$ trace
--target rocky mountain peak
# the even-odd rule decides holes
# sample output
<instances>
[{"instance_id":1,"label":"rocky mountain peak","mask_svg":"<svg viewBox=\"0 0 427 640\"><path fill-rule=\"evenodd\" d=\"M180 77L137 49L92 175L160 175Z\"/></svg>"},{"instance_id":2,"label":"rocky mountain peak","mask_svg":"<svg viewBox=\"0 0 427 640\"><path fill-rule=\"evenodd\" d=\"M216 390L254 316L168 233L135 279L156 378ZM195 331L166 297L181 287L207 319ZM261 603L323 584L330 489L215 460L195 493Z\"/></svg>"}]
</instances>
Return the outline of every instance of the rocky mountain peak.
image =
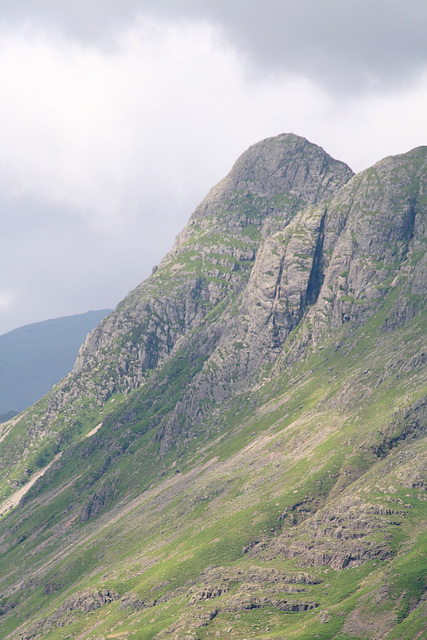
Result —
<instances>
[{"instance_id":1,"label":"rocky mountain peak","mask_svg":"<svg viewBox=\"0 0 427 640\"><path fill-rule=\"evenodd\" d=\"M216 638L295 638L413 640L426 632L425 559L427 388L426 321L427 268L427 147L385 159L358 175L303 138L285 134L257 143L241 156L230 172L205 198L157 270L142 283L89 335L70 374L33 408L0 426L0 534L0 636L32 640L105 637L184 640Z\"/></svg>"},{"instance_id":2,"label":"rocky mountain peak","mask_svg":"<svg viewBox=\"0 0 427 640\"><path fill-rule=\"evenodd\" d=\"M240 156L227 176L214 187L195 211L191 219L202 218L215 214L215 209L222 208L226 205L228 209L240 211L245 198L270 198L275 197L277 201L282 196L284 205L293 205L296 210L303 205L309 205L331 196L352 177L353 173L346 164L332 158L320 147L295 134L289 133L266 139L252 146ZM275 213L266 209L264 215Z\"/></svg>"},{"instance_id":3,"label":"rocky mountain peak","mask_svg":"<svg viewBox=\"0 0 427 640\"><path fill-rule=\"evenodd\" d=\"M320 147L295 134L289 133L266 139L252 146L240 156L234 165L227 179L232 182L234 189L247 188L247 183L254 183L257 190L267 193L284 191L297 194L305 199L307 204L312 204L324 196L328 189L333 193L338 183L341 187L353 174L346 164L331 157Z\"/></svg>"},{"instance_id":4,"label":"rocky mountain peak","mask_svg":"<svg viewBox=\"0 0 427 640\"><path fill-rule=\"evenodd\" d=\"M115 388L134 389L145 380L147 370L153 369L159 361L170 353L177 339L199 324L210 310L222 301L238 292L246 283L261 243L275 232L281 230L305 207L329 198L351 178L353 173L345 164L330 157L323 149L294 134L284 134L253 145L238 160L226 178L213 188L192 215L188 224L178 237L172 251L165 256L156 272L125 299L113 315L92 334L80 354L75 368L76 374L86 368L91 369L100 358L105 361L109 358L108 343L120 341L127 351L125 372L117 372ZM126 335L129 346L136 331L141 338L138 347L130 350L125 346ZM165 327L160 329L159 320L153 321L153 307L156 316Z\"/></svg>"}]
</instances>

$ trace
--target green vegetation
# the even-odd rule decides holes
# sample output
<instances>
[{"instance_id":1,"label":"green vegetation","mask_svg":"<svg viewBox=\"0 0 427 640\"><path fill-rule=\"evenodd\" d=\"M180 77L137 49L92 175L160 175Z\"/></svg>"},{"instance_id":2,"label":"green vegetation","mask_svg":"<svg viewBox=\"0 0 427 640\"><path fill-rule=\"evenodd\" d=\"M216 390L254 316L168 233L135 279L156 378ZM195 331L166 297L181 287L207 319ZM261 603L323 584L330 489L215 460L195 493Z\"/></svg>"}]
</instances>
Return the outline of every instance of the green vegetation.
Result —
<instances>
[{"instance_id":1,"label":"green vegetation","mask_svg":"<svg viewBox=\"0 0 427 640\"><path fill-rule=\"evenodd\" d=\"M426 326L422 263L412 258L422 242L411 230L393 240L408 193L417 200L421 182L409 177L415 163L419 172L424 161L418 153L399 159L403 193L392 187L400 208L380 202L389 192L387 163L359 175L334 198L328 193L326 225L317 231L320 208L309 209L291 225L314 186L306 165L313 148L293 135L282 138L297 147L296 156L306 179L293 182L292 191L267 192L266 179L282 174L262 166L239 173L238 188L226 181L225 195L205 204L192 220L182 242L147 281L128 296L114 313L106 336L89 347L80 369L1 434L0 485L4 496L15 496L36 473L45 472L14 507L0 517L0 636L30 640L163 640L207 640L215 638L274 640L414 640L425 635L426 551L425 441L427 417ZM286 285L264 283L254 255L262 240L272 238L270 275L277 272L285 251L292 264ZM305 306L302 271L317 268L320 290ZM259 282L256 292L245 284ZM383 217L395 216L381 227Z\"/></svg>"},{"instance_id":2,"label":"green vegetation","mask_svg":"<svg viewBox=\"0 0 427 640\"><path fill-rule=\"evenodd\" d=\"M206 434L182 445L158 460L159 468L148 461L159 456L146 436L135 441L107 474L116 473L120 502L112 498L121 519L82 522L81 517L73 519L79 504L93 491L86 481L78 485L81 499L76 501L76 489L60 489L65 479L77 474L82 463L72 466L78 450L63 459L66 465L45 487L51 493L57 486L59 490L40 511L39 518L25 516L25 510L9 517L17 544L8 551L0 566L12 566L16 562L23 576L37 567L49 567L51 555L64 548L60 556L33 590L20 593L15 607L5 617L4 633L14 628L14 620L41 607L53 615L64 599L63 585L74 585L75 592L106 588L125 599L130 594L145 602L159 600L157 606L140 610L122 608L116 601L88 614L73 613L73 621L60 628L54 626L44 637L56 640L86 632L93 626L98 634L137 632L132 637L150 638L184 616L182 625L198 638L214 637L233 626L235 637L317 637L339 639L349 637L343 630L348 615L370 617L365 605L381 586L386 566L391 591L381 606L399 624L421 629L417 607L425 588L425 543L420 537L407 556L391 555L385 562L373 560L339 571L304 564L298 557L277 556L272 566L268 544L299 531L300 541L316 524L315 514L349 496L357 506L357 496L402 513L402 504L415 505L397 518L406 524L395 535L397 515L376 516L382 520L378 542L391 535L390 546L401 549L410 532L421 526L424 505L413 502L407 491L391 494L392 502L377 489L396 481L396 474L402 474L407 462L398 463L406 446L403 440L391 453L397 465L390 465L389 480L384 475L384 465L374 454L375 438L370 439L393 420L395 399L401 398L400 388L409 386L398 377L385 398L378 390L361 409L356 403L344 405L337 415L328 408L348 380L369 363L372 380L395 336L383 336L376 360L367 346L367 341L378 341L378 330L366 327L345 357L338 357L332 345L321 358L315 353L292 371L295 381L289 398L289 370L276 380L274 394L270 382L259 390L251 402L245 395L225 415L216 437L208 440ZM268 570L272 567L290 574L308 570L319 582L303 586L303 592L281 594L285 601L312 601L318 604L313 610L290 614L271 606L233 613L227 611L227 601L242 592L242 579L232 581L225 595L197 606L187 604L207 567L228 567L240 576L254 566ZM182 356L163 370L162 380L183 380L192 375ZM53 532L68 523L73 536L85 534L81 545L70 549ZM267 550L258 555L241 552L255 541L266 540ZM207 626L198 627L200 614L224 606ZM277 599L268 583L261 584L253 597ZM136 479L144 468L144 480L150 484L149 495L139 492ZM92 470L101 459L98 447L87 449ZM417 335L418 320L401 330L401 337ZM107 429L114 430L121 408L104 423ZM400 339L407 358L418 344ZM140 430L144 412L135 415L135 424ZM316 408L320 399L330 398L321 412ZM361 391L365 382L362 375L353 392ZM136 412L142 392L132 397ZM130 491L137 498L130 502L124 496ZM371 545L376 539L375 531L367 539ZM206 469L194 475L192 468ZM34 557L35 540L40 551Z\"/></svg>"}]
</instances>

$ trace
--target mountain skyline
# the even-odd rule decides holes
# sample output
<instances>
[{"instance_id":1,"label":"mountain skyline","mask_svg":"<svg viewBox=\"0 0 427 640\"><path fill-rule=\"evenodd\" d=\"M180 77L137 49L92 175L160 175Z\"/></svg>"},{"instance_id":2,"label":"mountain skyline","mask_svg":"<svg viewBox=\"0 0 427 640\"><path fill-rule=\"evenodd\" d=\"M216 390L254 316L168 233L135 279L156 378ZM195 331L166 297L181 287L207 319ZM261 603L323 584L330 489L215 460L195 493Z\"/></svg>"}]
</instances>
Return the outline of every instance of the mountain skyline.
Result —
<instances>
[{"instance_id":1,"label":"mountain skyline","mask_svg":"<svg viewBox=\"0 0 427 640\"><path fill-rule=\"evenodd\" d=\"M423 0L413 0L403 3L387 0L364 3L333 0L216 2L202 0L103 2L24 0L3 3L0 19L0 78L4 93L0 111L0 200L2 239L0 258L0 333L40 320L83 312L90 308L111 308L152 271L210 186L223 177L241 150L263 138L291 131L308 137L359 172L386 155L402 153L426 141L427 61L426 43L427 5Z\"/></svg>"},{"instance_id":2,"label":"mountain skyline","mask_svg":"<svg viewBox=\"0 0 427 640\"><path fill-rule=\"evenodd\" d=\"M118 638L140 640L282 639L303 640L416 640L426 632L426 471L427 396L426 321L427 277L427 145L381 160L358 174L306 138L284 133L253 144L236 160L227 176L210 189L157 267L85 339L72 372L24 414L0 426L0 585L0 633L8 640L92 640Z\"/></svg>"}]
</instances>

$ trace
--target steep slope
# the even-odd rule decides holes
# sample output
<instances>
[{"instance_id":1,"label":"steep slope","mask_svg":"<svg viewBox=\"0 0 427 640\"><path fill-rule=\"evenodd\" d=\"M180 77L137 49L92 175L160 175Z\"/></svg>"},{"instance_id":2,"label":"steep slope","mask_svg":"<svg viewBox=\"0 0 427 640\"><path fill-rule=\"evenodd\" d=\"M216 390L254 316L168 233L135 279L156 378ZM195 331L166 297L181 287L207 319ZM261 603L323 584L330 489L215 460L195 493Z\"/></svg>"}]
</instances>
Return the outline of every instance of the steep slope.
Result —
<instances>
[{"instance_id":1,"label":"steep slope","mask_svg":"<svg viewBox=\"0 0 427 640\"><path fill-rule=\"evenodd\" d=\"M255 144L237 162L228 176L214 188L196 210L175 244L151 279L145 282L127 297L106 324L100 326L91 336L82 350L75 369L77 373L101 367L103 362L111 360L112 349L116 349L119 340L121 356L126 358L126 372L118 368L114 371L117 388L125 391L138 387L146 378L148 373L171 352L177 340L199 324L222 301L229 300L244 287L260 244L275 231L286 227L298 211L307 206L331 197L353 174L345 164L334 160L318 147L297 136L284 135ZM111 383L111 370L107 378Z\"/></svg>"},{"instance_id":2,"label":"steep slope","mask_svg":"<svg viewBox=\"0 0 427 640\"><path fill-rule=\"evenodd\" d=\"M0 336L0 413L11 411L19 412L33 404L49 391L58 381L70 372L73 367L81 344L89 332L112 310L99 310L27 325Z\"/></svg>"},{"instance_id":3,"label":"steep slope","mask_svg":"<svg viewBox=\"0 0 427 640\"><path fill-rule=\"evenodd\" d=\"M402 156L388 158L355 177L329 202L304 209L282 230L269 237L258 254L247 286L238 301L237 311L228 309L227 328L222 335L215 350L187 393L190 401L182 400L179 409L180 415L190 416L200 412L200 403L209 403L209 399L221 400L255 383L263 371L262 367L276 360L282 349L281 362L288 363L332 334L345 332L348 322L350 333L377 312L391 291L396 298L385 321L389 329L412 317L425 301L427 274L425 251L425 190L426 150L422 147ZM176 416L169 422L168 429L176 432L183 419ZM297 326L299 331L297 340L288 345L285 340Z\"/></svg>"},{"instance_id":4,"label":"steep slope","mask_svg":"<svg viewBox=\"0 0 427 640\"><path fill-rule=\"evenodd\" d=\"M2 493L10 492L10 484L23 484L28 478L28 470L32 471L40 466L40 456L43 461L50 459L63 448L63 443L81 437L81 424L90 422L93 428L100 420L99 410L112 395L115 401L144 384L156 370L176 352L175 345L185 336L218 318L245 286L261 241L277 229L285 227L301 208L332 196L353 174L345 164L333 159L320 148L295 135L289 134L266 140L250 148L236 163L229 175L213 189L196 210L170 253L163 260L157 271L129 295L88 338L81 350L73 372L32 412L24 418L3 443L4 462L0 461L0 473L6 474L8 484L0 485ZM190 376L211 353L221 333L220 324L216 323L197 343L197 353L193 354ZM27 449L26 460L21 455L22 449Z\"/></svg>"},{"instance_id":5,"label":"steep slope","mask_svg":"<svg viewBox=\"0 0 427 640\"><path fill-rule=\"evenodd\" d=\"M87 338L73 373L25 416L4 425L2 451L4 496L13 493L12 482L22 493L21 503L0 520L0 582L1 588L0 635L21 639L110 638L201 640L217 637L346 640L413 640L426 634L426 430L427 426L426 285L427 147L385 160L356 176L306 140L285 134L253 146L202 203L157 271L135 291Z\"/></svg>"}]
</instances>

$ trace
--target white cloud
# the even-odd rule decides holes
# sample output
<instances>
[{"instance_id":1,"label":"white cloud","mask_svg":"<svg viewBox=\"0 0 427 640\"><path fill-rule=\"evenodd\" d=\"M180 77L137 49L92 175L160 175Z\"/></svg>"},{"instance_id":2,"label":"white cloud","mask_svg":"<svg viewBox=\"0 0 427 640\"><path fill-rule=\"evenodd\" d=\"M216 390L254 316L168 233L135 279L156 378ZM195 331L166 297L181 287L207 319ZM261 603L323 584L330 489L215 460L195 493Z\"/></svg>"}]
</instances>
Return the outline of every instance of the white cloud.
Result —
<instances>
[{"instance_id":1,"label":"white cloud","mask_svg":"<svg viewBox=\"0 0 427 640\"><path fill-rule=\"evenodd\" d=\"M208 180L222 169L225 155L227 160L261 137L289 130L327 142L344 136L342 159L353 159L363 165L371 147L384 147L379 139L379 131L393 143L412 139L411 131L420 132L421 118L409 123L412 113L425 107L425 83L421 90L408 90L407 95L368 96L338 101L307 79L282 73L256 79L249 75L243 58L207 23L162 23L152 19L143 21L121 33L114 50L104 51L70 42L41 32L22 30L8 33L0 42L0 82L5 97L0 104L0 186L9 193L30 194L73 209L95 226L106 228L135 214L144 204L168 200L187 206L197 185L209 186ZM402 128L402 111L408 114L407 126ZM400 134L396 135L395 118L400 122ZM358 148L358 154L352 153L352 145Z\"/></svg>"},{"instance_id":2,"label":"white cloud","mask_svg":"<svg viewBox=\"0 0 427 640\"><path fill-rule=\"evenodd\" d=\"M101 226L116 223L118 214L135 213L145 201L164 197L166 191L171 201L186 205L191 199L188 195L200 181L206 189L213 173L223 166L223 151L231 160L248 144L265 135L281 131L288 118L301 122L319 108L320 93L306 80L290 76L253 83L246 74L245 61L224 41L213 27L203 23L166 24L148 19L122 34L114 50L107 52L54 38L40 32L21 31L8 34L0 43L0 82L7 97L0 105L0 171L2 188L9 192L34 195L75 209L93 224Z\"/></svg>"},{"instance_id":3,"label":"white cloud","mask_svg":"<svg viewBox=\"0 0 427 640\"><path fill-rule=\"evenodd\" d=\"M425 116L427 108L427 71L415 83L407 87L405 91L381 92L368 92L357 99L348 97L340 100L331 100L329 106L322 115L321 121L315 123L313 132L317 137L316 141L323 146L332 155L347 162L354 170L359 171L370 166L384 157L406 152L413 148L427 143L427 120ZM308 135L314 122L309 122Z\"/></svg>"},{"instance_id":4,"label":"white cloud","mask_svg":"<svg viewBox=\"0 0 427 640\"><path fill-rule=\"evenodd\" d=\"M15 303L19 296L19 291L10 289L0 290L0 312L3 313L8 311Z\"/></svg>"},{"instance_id":5,"label":"white cloud","mask_svg":"<svg viewBox=\"0 0 427 640\"><path fill-rule=\"evenodd\" d=\"M32 195L76 209L93 224L101 226L116 223L118 214L134 212L145 199L151 200L154 192L164 193L166 185L171 196L185 198L187 176L193 162L200 164L201 143L207 138L206 131L218 128L227 117L230 100L235 100L238 65L233 52L218 44L215 29L203 24L174 26L148 21L123 34L115 51L104 52L50 37L42 32L15 32L2 39L0 46L0 83L6 98L0 105L0 160L2 188L12 193Z\"/></svg>"}]
</instances>

